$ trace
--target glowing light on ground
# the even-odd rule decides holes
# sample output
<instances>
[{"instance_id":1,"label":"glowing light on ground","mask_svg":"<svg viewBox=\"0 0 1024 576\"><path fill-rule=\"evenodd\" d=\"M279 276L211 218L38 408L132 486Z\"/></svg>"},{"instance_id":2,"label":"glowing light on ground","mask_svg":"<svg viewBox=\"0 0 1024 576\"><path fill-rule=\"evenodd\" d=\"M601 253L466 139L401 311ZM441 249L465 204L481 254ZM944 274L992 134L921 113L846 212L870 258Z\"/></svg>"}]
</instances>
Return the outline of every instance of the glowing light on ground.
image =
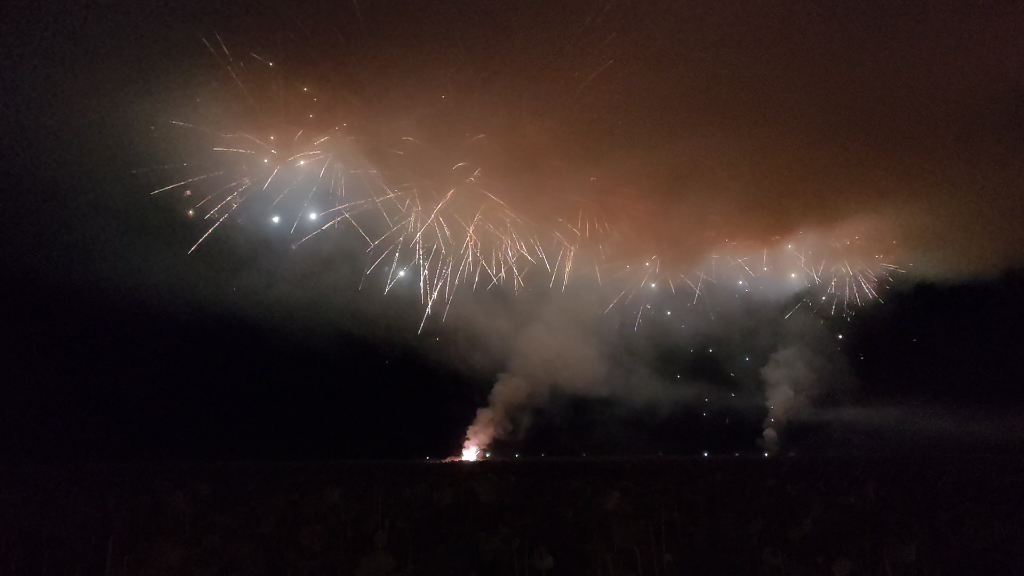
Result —
<instances>
[{"instance_id":1,"label":"glowing light on ground","mask_svg":"<svg viewBox=\"0 0 1024 576\"><path fill-rule=\"evenodd\" d=\"M463 448L462 452L461 461L475 461L479 460L480 454L479 448L475 446L468 446Z\"/></svg>"}]
</instances>

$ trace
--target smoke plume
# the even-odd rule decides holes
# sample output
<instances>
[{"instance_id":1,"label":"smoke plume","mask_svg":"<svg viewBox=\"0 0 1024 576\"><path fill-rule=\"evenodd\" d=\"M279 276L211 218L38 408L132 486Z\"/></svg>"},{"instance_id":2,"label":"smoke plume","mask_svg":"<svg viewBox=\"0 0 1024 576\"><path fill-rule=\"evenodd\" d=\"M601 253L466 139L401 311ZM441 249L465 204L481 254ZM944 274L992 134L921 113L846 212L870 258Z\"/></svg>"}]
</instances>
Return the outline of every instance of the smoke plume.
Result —
<instances>
[{"instance_id":1,"label":"smoke plume","mask_svg":"<svg viewBox=\"0 0 1024 576\"><path fill-rule=\"evenodd\" d=\"M807 351L800 347L792 347L776 351L771 357L768 364L761 370L766 387L765 391L768 413L764 422L763 441L765 448L771 452L777 450L779 442L779 432L791 416L806 409L816 390L818 377L809 365Z\"/></svg>"},{"instance_id":2,"label":"smoke plume","mask_svg":"<svg viewBox=\"0 0 1024 576\"><path fill-rule=\"evenodd\" d=\"M546 401L555 388L581 395L601 394L600 383L608 369L598 350L596 339L573 323L560 323L545 315L515 337L506 373L500 375L489 396L488 406L479 410L473 424L468 428L465 446L484 449L496 438L506 437L516 431L520 432L528 426L529 408Z\"/></svg>"},{"instance_id":3,"label":"smoke plume","mask_svg":"<svg viewBox=\"0 0 1024 576\"><path fill-rule=\"evenodd\" d=\"M815 399L828 392L840 389L846 381L849 373L833 337L813 318L791 318L792 323L787 325L782 345L771 355L768 362L760 371L764 385L766 406L768 411L763 424L762 443L767 451L774 452L778 449L785 426L791 419L799 417L810 410Z\"/></svg>"}]
</instances>

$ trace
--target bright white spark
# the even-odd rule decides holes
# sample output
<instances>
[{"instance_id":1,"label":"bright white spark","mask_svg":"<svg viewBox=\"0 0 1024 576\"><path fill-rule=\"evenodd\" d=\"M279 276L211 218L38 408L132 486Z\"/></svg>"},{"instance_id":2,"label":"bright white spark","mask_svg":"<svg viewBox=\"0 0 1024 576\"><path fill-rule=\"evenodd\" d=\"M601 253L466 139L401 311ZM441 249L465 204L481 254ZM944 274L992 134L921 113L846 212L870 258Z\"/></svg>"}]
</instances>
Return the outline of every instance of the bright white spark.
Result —
<instances>
[{"instance_id":1,"label":"bright white spark","mask_svg":"<svg viewBox=\"0 0 1024 576\"><path fill-rule=\"evenodd\" d=\"M479 448L475 446L470 446L463 448L461 457L462 461L477 461L479 458Z\"/></svg>"}]
</instances>

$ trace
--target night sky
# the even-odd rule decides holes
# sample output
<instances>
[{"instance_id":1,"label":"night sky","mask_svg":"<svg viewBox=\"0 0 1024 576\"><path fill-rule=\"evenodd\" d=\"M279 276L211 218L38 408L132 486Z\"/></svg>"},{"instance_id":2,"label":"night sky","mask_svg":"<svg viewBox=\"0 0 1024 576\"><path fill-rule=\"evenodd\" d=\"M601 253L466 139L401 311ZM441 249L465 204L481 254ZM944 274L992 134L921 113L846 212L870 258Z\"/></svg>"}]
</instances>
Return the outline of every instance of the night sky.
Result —
<instances>
[{"instance_id":1,"label":"night sky","mask_svg":"<svg viewBox=\"0 0 1024 576\"><path fill-rule=\"evenodd\" d=\"M2 126L4 176L0 212L5 279L0 418L0 459L264 459L441 458L455 454L499 375L552 382L529 400L498 450L534 454L637 454L757 451L765 412L764 369L787 340L812 351L822 381L786 429L782 450L811 453L1018 450L1024 446L1022 208L1024 133L1024 10L1001 3L859 3L844 9L815 3L751 6L746 3L396 2L382 3L197 3L171 8L116 3L4 8ZM550 188L586 181L593 199L615 206L630 188L624 258L659 251L664 260L683 267L703 259L723 237L763 242L805 229L866 220L900 241L903 268L878 301L847 317L803 314L783 319L801 296L713 302L683 330L660 317L635 327L632 312L601 314L610 299L587 286L556 293L538 287L514 296L506 287L459 296L446 323L433 316L418 335L423 308L414 290L400 288L384 296L381 279L361 281L367 257L353 229L323 234L298 247L251 212L229 220L193 254L186 254L206 228L185 216L181 198L148 194L162 183L137 169L179 161L191 152L188 139L162 136L170 120L202 116L246 123L222 68L203 42L217 36L238 53L270 54L286 70L277 91L308 84L334 97L339 113L385 133L420 134L445 152L464 134L487 133L490 141L479 157L527 207ZM593 357L604 366L597 385L582 375ZM651 303L652 310L683 309L667 296Z\"/></svg>"}]
</instances>

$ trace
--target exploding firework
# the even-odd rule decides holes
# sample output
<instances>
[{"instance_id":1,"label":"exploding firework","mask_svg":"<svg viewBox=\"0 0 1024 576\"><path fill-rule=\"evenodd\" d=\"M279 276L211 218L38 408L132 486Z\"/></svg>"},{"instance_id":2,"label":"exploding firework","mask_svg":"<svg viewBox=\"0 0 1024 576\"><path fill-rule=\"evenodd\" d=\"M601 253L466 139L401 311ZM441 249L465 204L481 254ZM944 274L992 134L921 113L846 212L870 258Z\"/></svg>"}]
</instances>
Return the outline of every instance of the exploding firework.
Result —
<instances>
[{"instance_id":1,"label":"exploding firework","mask_svg":"<svg viewBox=\"0 0 1024 576\"><path fill-rule=\"evenodd\" d=\"M515 292L526 287L527 270L543 267L549 286L567 286L582 246L602 231L601 221L579 209L575 223L555 216L548 222L526 218L489 186L484 168L466 161L453 164L441 175L414 164L422 144L407 137L387 149L367 147L353 131L336 126L325 133L283 129L261 134L246 132L215 134L221 142L210 150L216 157L217 170L189 177L157 190L153 194L181 189L190 201L187 214L212 222L188 253L195 251L226 219L247 204L258 204L270 226L288 226L296 247L321 233L342 226L353 226L366 242L370 260L365 273L381 272L386 278L384 291L389 291L400 279L410 276L418 279L420 296L425 308L423 323L441 301L445 316L458 288L480 289L509 284ZM174 122L174 126L214 133L187 123ZM600 276L598 260L593 260L594 271Z\"/></svg>"},{"instance_id":2,"label":"exploding firework","mask_svg":"<svg viewBox=\"0 0 1024 576\"><path fill-rule=\"evenodd\" d=\"M218 35L207 47L227 72L238 100L213 108L214 126L231 125L230 131L192 122L171 121L172 127L192 132L204 150L199 160L165 167L184 171L182 179L154 190L152 194L180 192L187 200L186 215L210 223L188 252L196 250L226 220L246 207L270 225L288 228L294 247L328 230L350 225L367 242L367 273L382 273L385 293L403 278L416 278L425 312L419 328L443 303L442 321L458 289L510 285L515 292L526 287L528 275L533 286L564 290L572 278L583 277L609 290L608 308L637 306L634 328L638 328L658 293L688 294L694 304L715 290L804 292L808 296L795 307L848 315L857 305L879 298L879 290L899 268L889 260L891 249L864 251L871 238L860 234L800 234L788 240L773 238L763 242L721 241L702 262L674 263L669 257L678 242L641 249L642 258L615 259L623 253L637 253L632 240L656 219L638 208L635 192L594 187L595 177L571 180L550 175L542 182L509 179L509 162L495 162L484 132L433 142L391 130L362 108L332 104L330 95L280 76L282 67L254 53L234 58ZM535 166L515 166L525 173L536 172Z\"/></svg>"},{"instance_id":3,"label":"exploding firework","mask_svg":"<svg viewBox=\"0 0 1024 576\"><path fill-rule=\"evenodd\" d=\"M693 254L684 236L660 233L679 229L672 221L666 224L655 202L630 188L607 185L593 176L544 168L550 158L510 158L502 146L492 145L486 130L421 130L390 122L362 107L332 104L331 92L276 76L283 69L254 54L234 59L218 37L219 51L207 44L229 74L237 98L228 105L209 105L200 110L203 121L172 120L170 128L186 133L199 157L164 168L182 172L181 177L152 192L182 195L188 217L209 223L188 252L196 251L232 215L286 230L295 248L341 226L355 230L366 245L365 277L379 280L386 294L398 284L416 283L423 308L420 331L432 314L444 320L458 292L504 287L516 292L528 288L560 290L579 283L604 296L606 314L621 309L634 330L653 315L700 313L715 317L710 301L718 297L801 295L786 317L803 308L813 313L851 315L858 305L877 300L898 268L884 233L856 227L801 233L759 241L722 239L711 246L704 258L679 257L680 253ZM461 459L477 461L492 437L467 439ZM654 227L658 241L640 241Z\"/></svg>"},{"instance_id":4,"label":"exploding firework","mask_svg":"<svg viewBox=\"0 0 1024 576\"><path fill-rule=\"evenodd\" d=\"M830 234L800 233L788 240L774 239L769 243L725 242L697 266L671 266L656 255L630 264L620 265L609 283L618 287L618 291L605 310L606 314L617 307L635 310L634 330L638 328L645 315L663 313L670 316L673 308L679 310L678 304L694 305L713 296L776 297L789 294L801 294L801 299L785 318L804 307L816 313L847 316L853 314L856 308L872 301L883 302L881 293L903 269L892 263L896 243L883 244L861 236L863 229L856 235L835 231ZM671 298L659 298L664 293L670 294Z\"/></svg>"},{"instance_id":5,"label":"exploding firework","mask_svg":"<svg viewBox=\"0 0 1024 576\"><path fill-rule=\"evenodd\" d=\"M203 149L199 160L163 167L184 171L182 178L151 193L180 193L185 199L187 216L210 223L188 252L196 251L226 219L245 210L248 217L287 229L295 247L327 231L345 226L356 229L367 245L366 275L381 275L385 293L401 281L415 280L424 309L420 331L430 315L439 312L443 322L458 290L509 286L516 292L529 286L564 290L575 277L604 288L608 294L606 313L617 307L635 311L634 330L650 314L671 314L676 302L688 297L692 306L713 293L801 293L806 296L793 308L847 315L860 304L880 299L879 292L899 268L890 260L891 245L882 250L864 233L799 234L788 240L774 238L761 242L723 240L702 262L672 262L673 242L640 250L650 255L624 261L619 254L636 253L633 238L656 218L639 210L635 192L594 186L594 178L564 178L554 174L541 182L510 178L509 162L498 160L483 133L435 142L396 132L363 111L330 104L330 97L308 86L265 78L274 63L253 53L248 59L234 59L218 37L220 52L207 43L243 96L232 108L246 112L230 114L217 107L213 125L172 120L172 128L190 132ZM277 86L270 92L247 87L248 83ZM665 292L680 298L668 300L658 297ZM236 127L227 131L213 127L226 124Z\"/></svg>"},{"instance_id":6,"label":"exploding firework","mask_svg":"<svg viewBox=\"0 0 1024 576\"><path fill-rule=\"evenodd\" d=\"M247 128L224 130L192 122L172 121L171 127L191 132L205 149L200 161L165 167L186 172L180 180L154 190L152 194L180 192L187 201L187 216L211 223L188 252L196 251L230 216L242 213L273 226L286 227L295 247L326 231L344 226L355 228L367 244L367 274L383 274L385 293L403 278L416 278L424 310L422 325L443 304L442 320L460 286L472 289L509 285L515 292L525 287L528 270L543 267L549 286L568 284L582 246L607 228L591 204L563 191L549 195L495 181L478 159L487 135L468 136L447 144L425 144L413 136L393 134L347 111L333 113L308 86L293 86L288 105L255 103L256 90L247 88L238 69L245 63L235 60L221 42L227 70L245 96L238 108L251 108L237 124ZM530 205L531 218L514 206L516 201ZM272 63L253 54L252 59L269 67ZM305 102L309 107L296 106L292 101Z\"/></svg>"}]
</instances>

